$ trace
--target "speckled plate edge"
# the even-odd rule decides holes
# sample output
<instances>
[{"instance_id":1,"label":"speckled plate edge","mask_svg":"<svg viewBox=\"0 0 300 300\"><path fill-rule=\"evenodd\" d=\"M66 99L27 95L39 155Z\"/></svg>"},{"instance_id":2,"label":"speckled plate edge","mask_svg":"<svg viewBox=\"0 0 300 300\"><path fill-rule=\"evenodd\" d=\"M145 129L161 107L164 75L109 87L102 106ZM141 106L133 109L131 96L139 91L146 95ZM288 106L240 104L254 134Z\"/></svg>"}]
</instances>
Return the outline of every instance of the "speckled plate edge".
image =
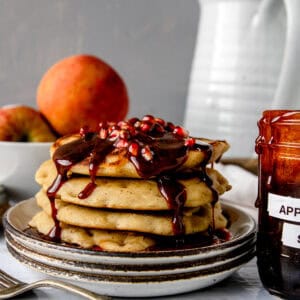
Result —
<instances>
[{"instance_id":1,"label":"speckled plate edge","mask_svg":"<svg viewBox=\"0 0 300 300\"><path fill-rule=\"evenodd\" d=\"M134 276L149 275L154 276L168 274L174 274L182 272L188 272L218 267L218 266L238 259L255 248L255 240L253 239L247 242L247 243L231 252L204 260L174 263L154 265L148 264L140 264L136 265L130 264L117 264L95 263L89 263L71 260L67 258L57 258L52 256L39 253L35 250L29 249L18 243L10 233L6 231L5 235L6 241L8 245L21 255L23 255L40 263L46 264L53 267L57 267L72 271L83 272L87 272L92 274L105 275L105 274L112 275Z\"/></svg>"},{"instance_id":2,"label":"speckled plate edge","mask_svg":"<svg viewBox=\"0 0 300 300\"><path fill-rule=\"evenodd\" d=\"M200 259L201 257L206 258L212 256L219 255L231 251L255 236L256 228L256 224L254 219L241 210L231 205L227 205L223 203L224 210L230 213L233 220L230 230L241 233L229 241L221 244L198 248L194 248L186 250L162 251L141 252L135 253L109 252L104 252L82 249L52 242L48 242L41 239L35 238L28 234L22 231L26 226L29 220L39 209L36 204L34 198L20 202L6 212L4 219L4 227L20 242L27 247L36 249L39 248L39 252L47 251L46 253L51 252L54 256L61 257L66 257L66 255L73 255L75 260L77 256L81 261L94 262L98 260L102 262L115 263L131 263L136 264L149 262L150 264L157 263L162 263L176 261ZM18 218L13 219L13 216L17 214Z\"/></svg>"},{"instance_id":3,"label":"speckled plate edge","mask_svg":"<svg viewBox=\"0 0 300 300\"><path fill-rule=\"evenodd\" d=\"M150 297L173 295L181 293L189 292L211 286L217 283L231 275L235 272L244 264L254 257L255 252L254 250L233 261L211 269L192 272L157 276L121 276L99 275L81 272L77 272L49 266L38 262L25 256L20 254L8 245L9 252L20 262L35 270L52 276L59 277L69 280L75 281L81 285L101 294L106 294L119 297Z\"/></svg>"}]
</instances>

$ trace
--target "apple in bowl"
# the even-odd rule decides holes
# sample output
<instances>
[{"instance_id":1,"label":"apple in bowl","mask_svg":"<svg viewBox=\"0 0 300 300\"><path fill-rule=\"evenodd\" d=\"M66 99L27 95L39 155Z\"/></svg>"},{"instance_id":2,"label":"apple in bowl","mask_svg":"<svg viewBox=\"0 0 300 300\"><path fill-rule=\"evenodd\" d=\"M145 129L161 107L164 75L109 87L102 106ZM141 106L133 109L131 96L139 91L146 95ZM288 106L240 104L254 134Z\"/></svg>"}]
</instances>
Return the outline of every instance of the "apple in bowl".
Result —
<instances>
[{"instance_id":1,"label":"apple in bowl","mask_svg":"<svg viewBox=\"0 0 300 300\"><path fill-rule=\"evenodd\" d=\"M37 169L42 162L49 158L49 150L52 143L57 137L39 112L32 108L21 105L10 105L0 108L0 182L5 188L8 193L9 198L16 201L32 197L39 188L34 180L34 176Z\"/></svg>"},{"instance_id":2,"label":"apple in bowl","mask_svg":"<svg viewBox=\"0 0 300 300\"><path fill-rule=\"evenodd\" d=\"M32 108L27 106L21 105L8 105L0 108L0 140L3 141L28 142L50 142L55 141L56 137L49 125L48 126L47 122L39 112Z\"/></svg>"}]
</instances>

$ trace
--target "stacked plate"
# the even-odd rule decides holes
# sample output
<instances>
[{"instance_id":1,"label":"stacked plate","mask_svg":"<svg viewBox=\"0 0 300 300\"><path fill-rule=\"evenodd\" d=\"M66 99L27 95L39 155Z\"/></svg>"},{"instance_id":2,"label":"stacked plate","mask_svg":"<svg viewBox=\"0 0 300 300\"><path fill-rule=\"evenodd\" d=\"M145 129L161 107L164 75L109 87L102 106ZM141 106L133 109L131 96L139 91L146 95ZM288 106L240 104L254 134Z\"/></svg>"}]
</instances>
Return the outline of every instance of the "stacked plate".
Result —
<instances>
[{"instance_id":1,"label":"stacked plate","mask_svg":"<svg viewBox=\"0 0 300 300\"><path fill-rule=\"evenodd\" d=\"M213 285L231 275L254 256L256 224L252 217L232 205L223 205L224 210L229 217L231 224L229 229L232 235L232 239L224 243L210 246L179 250L153 251L135 253L103 252L82 249L62 244L46 241L25 230L29 221L39 208L35 205L35 199L29 199L19 203L8 211L4 219L5 235L8 249L17 260L39 271L53 276L76 281L81 285L99 293L115 296L130 297L144 297L169 295L192 291Z\"/></svg>"}]
</instances>

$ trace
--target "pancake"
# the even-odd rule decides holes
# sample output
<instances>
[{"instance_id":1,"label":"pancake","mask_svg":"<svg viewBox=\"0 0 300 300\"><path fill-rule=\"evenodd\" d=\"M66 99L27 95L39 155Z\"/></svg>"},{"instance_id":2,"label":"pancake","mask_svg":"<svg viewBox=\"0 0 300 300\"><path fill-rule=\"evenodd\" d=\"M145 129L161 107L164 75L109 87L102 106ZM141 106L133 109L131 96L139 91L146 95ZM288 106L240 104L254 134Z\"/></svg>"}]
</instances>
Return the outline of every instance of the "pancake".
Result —
<instances>
[{"instance_id":1,"label":"pancake","mask_svg":"<svg viewBox=\"0 0 300 300\"><path fill-rule=\"evenodd\" d=\"M144 235L131 232L112 231L92 229L86 229L75 226L71 226L62 222L60 223L61 231L61 240L64 242L76 245L86 249L90 249L95 247L99 250L125 252L133 252L146 250L155 244L154 239L144 236ZM53 219L43 211L41 211L35 215L29 223L30 227L36 228L39 233L46 235L50 232L54 225Z\"/></svg>"},{"instance_id":2,"label":"pancake","mask_svg":"<svg viewBox=\"0 0 300 300\"><path fill-rule=\"evenodd\" d=\"M140 232L159 235L171 236L175 235L173 225L173 217L171 213L159 213L157 214L143 211L143 212L99 209L85 207L65 202L55 198L55 204L57 211L56 219L67 224L85 228L92 228L97 229L129 231ZM206 231L213 222L212 218L213 214L213 210L211 204L206 204L200 207L191 209L185 209L183 212L183 224L185 228L185 234L191 234ZM215 204L214 212L215 220L214 225L216 229L226 227L227 221L222 212L220 204ZM50 217L52 212L50 201L44 192L40 192L36 195L37 203Z\"/></svg>"},{"instance_id":3,"label":"pancake","mask_svg":"<svg viewBox=\"0 0 300 300\"><path fill-rule=\"evenodd\" d=\"M227 180L217 171L213 169L214 163L218 161L229 146L226 141L193 138L189 136L187 131L181 127L152 116L147 115L140 119L134 118L116 123L100 123L98 132L82 128L79 134L62 137L53 144L50 152L51 160L44 162L36 172L36 180L42 189L36 194L37 203L42 209L29 224L55 242L62 241L88 248L96 246L108 251L142 251L150 248L157 242L163 245L165 241L178 241L187 238L193 240L195 235L212 238L216 230L226 228L227 220L222 211L219 196L228 191L231 187Z\"/></svg>"},{"instance_id":4,"label":"pancake","mask_svg":"<svg viewBox=\"0 0 300 300\"><path fill-rule=\"evenodd\" d=\"M168 203L160 192L156 181L152 180L112 178L97 178L95 182L97 186L87 198L79 200L78 196L83 189L89 184L90 178L86 176L76 176L71 178L61 186L55 197L64 201L85 206L103 208L142 210L169 210ZM192 178L184 180L177 180L186 188L186 196L185 207L197 207L209 203L214 200L213 192L207 185L198 178ZM42 186L45 191L52 183L56 176L56 167L50 159L42 164L36 173L36 181ZM213 187L217 192L219 196L231 188L227 180L216 170L208 168L207 173L213 181Z\"/></svg>"},{"instance_id":5,"label":"pancake","mask_svg":"<svg viewBox=\"0 0 300 300\"><path fill-rule=\"evenodd\" d=\"M142 178L133 164L128 158L127 151L123 148L115 148L112 152L108 153L103 161L97 166L96 176L111 177L136 178ZM197 142L206 144L211 146L212 152L210 159L207 163L212 163L220 159L221 155L229 149L229 145L226 141L203 139L196 139ZM186 169L199 167L206 159L207 155L206 151L193 150L189 150L185 161L178 171ZM75 164L70 168L70 172L77 174L88 175L90 174L89 166L90 158L87 157ZM80 139L80 135L70 135L58 139L52 146L50 151L52 159L57 149L64 145Z\"/></svg>"}]
</instances>

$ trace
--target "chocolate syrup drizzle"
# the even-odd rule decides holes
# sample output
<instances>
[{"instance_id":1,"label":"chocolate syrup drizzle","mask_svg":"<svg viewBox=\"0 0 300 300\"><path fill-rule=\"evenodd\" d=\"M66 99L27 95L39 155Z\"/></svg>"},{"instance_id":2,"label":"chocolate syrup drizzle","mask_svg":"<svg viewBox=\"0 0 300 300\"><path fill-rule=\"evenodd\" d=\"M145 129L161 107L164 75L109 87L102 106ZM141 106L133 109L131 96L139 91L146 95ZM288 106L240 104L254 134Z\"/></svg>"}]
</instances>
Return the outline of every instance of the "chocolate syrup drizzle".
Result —
<instances>
[{"instance_id":1,"label":"chocolate syrup drizzle","mask_svg":"<svg viewBox=\"0 0 300 300\"><path fill-rule=\"evenodd\" d=\"M173 214L173 232L175 236L180 236L185 233L185 229L183 221L183 210L186 199L186 192L185 187L177 180L184 178L198 176L212 190L213 196L213 206L218 200L218 194L212 187L213 183L206 171L206 167L212 155L212 145L203 142L195 143L194 139L189 137L182 127L175 126L171 123L165 123L163 120L147 115L140 120L135 118L128 121L110 124L100 124L99 133L91 132L85 130L81 130L81 137L71 142L58 147L53 156L53 160L57 170L57 175L51 186L47 189L47 194L51 204L52 210L52 215L55 225L47 236L56 241L60 241L60 237L61 231L57 217L57 210L55 206L55 197L60 188L69 178L70 169L76 164L88 158L89 164L90 182L78 196L81 199L85 199L92 193L96 186L96 176L99 165L103 162L108 154L121 148L126 149L127 157L135 167L139 175L144 179L153 178L157 183L158 189L167 202L170 210ZM198 169L187 173L176 172L184 163L187 159L188 153L191 149L203 152L205 157Z\"/></svg>"}]
</instances>

